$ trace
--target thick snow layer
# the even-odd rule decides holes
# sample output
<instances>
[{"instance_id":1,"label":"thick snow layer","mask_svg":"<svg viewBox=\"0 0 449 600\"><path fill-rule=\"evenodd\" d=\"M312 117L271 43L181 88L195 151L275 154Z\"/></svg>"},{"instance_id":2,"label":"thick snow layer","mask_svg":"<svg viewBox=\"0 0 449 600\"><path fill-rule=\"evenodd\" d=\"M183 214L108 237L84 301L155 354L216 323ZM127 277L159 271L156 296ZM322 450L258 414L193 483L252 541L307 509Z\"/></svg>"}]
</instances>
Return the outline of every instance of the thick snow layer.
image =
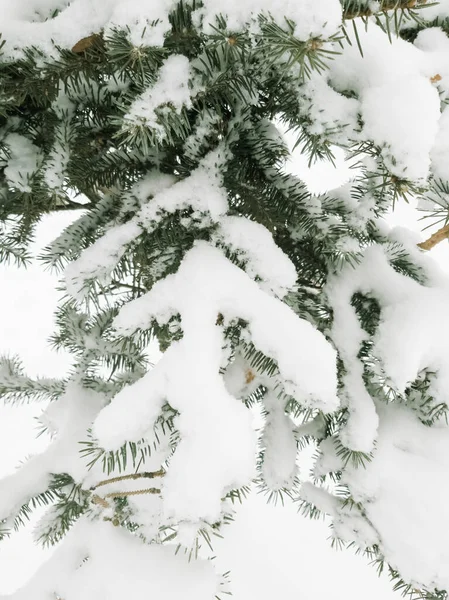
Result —
<instances>
[{"instance_id":1,"label":"thick snow layer","mask_svg":"<svg viewBox=\"0 0 449 600\"><path fill-rule=\"evenodd\" d=\"M371 87L364 91L362 105L362 118L364 122L364 136L384 148L383 152L384 160L390 171L398 176L413 180L425 180L429 174L430 160L429 155L436 137L440 105L437 91L425 77L416 76L406 80L400 78L395 82L390 82ZM426 106L425 118L416 119L419 109ZM385 101L388 97L388 107L384 109ZM410 127L412 121L414 126Z\"/></svg>"},{"instance_id":2,"label":"thick snow layer","mask_svg":"<svg viewBox=\"0 0 449 600\"><path fill-rule=\"evenodd\" d=\"M100 410L104 406L105 400L104 396L84 388L73 382L68 384L65 394L49 407L48 416L53 430L57 432L56 438L45 451L29 459L19 470L0 481L0 518L14 517L22 505L32 497L46 491L52 474L66 473L72 476L75 481L81 481L87 473L86 461L81 459L79 442L86 438L87 430Z\"/></svg>"},{"instance_id":3,"label":"thick snow layer","mask_svg":"<svg viewBox=\"0 0 449 600\"><path fill-rule=\"evenodd\" d=\"M51 190L59 191L63 190L66 173L66 170L70 157L66 147L60 140L56 140L45 167L44 177L45 183Z\"/></svg>"},{"instance_id":4,"label":"thick snow layer","mask_svg":"<svg viewBox=\"0 0 449 600\"><path fill-rule=\"evenodd\" d=\"M296 459L297 455L297 446L294 431L294 425L290 417L285 414L283 400L277 397L276 393L270 390L264 397L264 404L266 412L265 423L261 444L264 449L262 469L263 478L268 488L272 490L289 489L293 486L297 473Z\"/></svg>"},{"instance_id":5,"label":"thick snow layer","mask_svg":"<svg viewBox=\"0 0 449 600\"><path fill-rule=\"evenodd\" d=\"M390 42L387 35L377 26L371 23L368 28L359 25L358 34L363 52L361 56L354 34L350 32L352 45L345 44L340 56L330 63L329 76L334 87L342 92L352 90L357 94L361 102L360 113L363 123L361 138L373 141L382 148L382 155L387 166L396 176L414 180L425 180L429 173L430 153L435 141L440 113L440 103L437 90L430 79L437 73L437 67L432 61L432 55L405 41L395 38Z\"/></svg>"},{"instance_id":6,"label":"thick snow layer","mask_svg":"<svg viewBox=\"0 0 449 600\"><path fill-rule=\"evenodd\" d=\"M237 398L244 398L254 392L262 382L261 377L255 370L251 368L250 362L239 352L237 352L232 362L228 365L224 374L224 380L226 388L230 393L232 395Z\"/></svg>"},{"instance_id":7,"label":"thick snow layer","mask_svg":"<svg viewBox=\"0 0 449 600\"><path fill-rule=\"evenodd\" d=\"M420 32L414 44L393 36L391 41L382 29L370 21L368 28L358 22L357 29L363 57L351 26L346 28L351 44L345 43L342 48L335 46L335 50L339 52L329 64L329 69L321 73L314 73L297 89L303 100L300 111L307 117L307 132L320 136L329 143L335 143L344 147L356 142L374 142L380 149L386 167L394 176L424 183L429 175L432 161L439 177L448 172L443 157L446 134L445 120L440 118L441 107L449 96L449 64L447 59L449 43L447 35L437 26Z\"/></svg>"},{"instance_id":8,"label":"thick snow layer","mask_svg":"<svg viewBox=\"0 0 449 600\"><path fill-rule=\"evenodd\" d=\"M175 555L174 546L147 545L137 537L121 528L114 527L110 522L91 521L83 517L72 529L52 556L26 585L18 591L2 598L13 600L47 600L51 598L64 598L64 600L98 600L103 597L112 600L122 600L129 597L138 600L143 600L153 596L161 600L178 600L188 589L191 596L197 600L211 600L217 592L218 582L211 562L198 559L190 562L183 554Z\"/></svg>"},{"instance_id":9,"label":"thick snow layer","mask_svg":"<svg viewBox=\"0 0 449 600\"><path fill-rule=\"evenodd\" d=\"M449 63L448 59L449 45L449 39L445 32L439 27L433 27L422 30L417 36L414 45L423 52L427 66L426 71L432 84L438 91L443 109L449 97Z\"/></svg>"},{"instance_id":10,"label":"thick snow layer","mask_svg":"<svg viewBox=\"0 0 449 600\"><path fill-rule=\"evenodd\" d=\"M431 156L433 172L436 177L446 181L449 179L449 162L448 158L449 154L449 111L447 108L443 110L438 123L439 128L435 143L432 150Z\"/></svg>"},{"instance_id":11,"label":"thick snow layer","mask_svg":"<svg viewBox=\"0 0 449 600\"><path fill-rule=\"evenodd\" d=\"M449 465L449 430L447 426L425 427L412 411L403 405L377 405L380 422L376 449L373 460L363 468L354 469L348 466L344 473L344 481L348 485L355 500L363 502L368 518L378 533L381 541L381 549L389 563L400 572L403 578L414 583L416 587L426 586L430 589L449 589L449 547L447 541L447 533L449 529L449 512L447 506L448 489L447 476Z\"/></svg>"},{"instance_id":12,"label":"thick snow layer","mask_svg":"<svg viewBox=\"0 0 449 600\"><path fill-rule=\"evenodd\" d=\"M376 298L381 306L381 320L374 338L374 352L381 361L390 382L401 394L424 368L436 372L442 389L449 385L449 322L447 310L449 295L449 283L443 278L439 282L435 272L430 285L424 286L394 270L381 247L371 247L366 251L363 259L357 269L350 266L328 284L327 293L334 310L334 321L331 336L345 364L346 373L343 378L345 395L351 416L343 437L348 446L356 450L370 451L376 436L378 420L373 401L363 382L363 365L357 357L362 341L368 336L362 329L351 300L354 292L361 292Z\"/></svg>"}]
</instances>

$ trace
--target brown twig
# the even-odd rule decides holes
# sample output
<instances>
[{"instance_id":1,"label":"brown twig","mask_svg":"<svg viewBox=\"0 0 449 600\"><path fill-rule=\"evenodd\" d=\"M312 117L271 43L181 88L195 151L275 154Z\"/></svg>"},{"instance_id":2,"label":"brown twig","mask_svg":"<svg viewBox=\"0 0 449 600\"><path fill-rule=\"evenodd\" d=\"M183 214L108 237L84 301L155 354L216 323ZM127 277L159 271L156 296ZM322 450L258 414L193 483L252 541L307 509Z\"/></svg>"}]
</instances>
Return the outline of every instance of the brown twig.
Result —
<instances>
[{"instance_id":1,"label":"brown twig","mask_svg":"<svg viewBox=\"0 0 449 600\"><path fill-rule=\"evenodd\" d=\"M426 240L418 244L419 247L424 250L430 250L436 245L445 239L449 238L449 224L448 224L438 230L434 233Z\"/></svg>"},{"instance_id":2,"label":"brown twig","mask_svg":"<svg viewBox=\"0 0 449 600\"><path fill-rule=\"evenodd\" d=\"M148 489L137 490L118 492L111 492L104 496L104 498L118 498L132 496L136 495L151 494L160 494L162 489L156 488L146 488Z\"/></svg>"},{"instance_id":3,"label":"brown twig","mask_svg":"<svg viewBox=\"0 0 449 600\"><path fill-rule=\"evenodd\" d=\"M165 471L162 469L154 472L145 472L126 475L116 477L101 481L89 489L94 490L98 488L112 483L116 483L120 481L129 480L134 480L142 478L147 478L152 479L158 477L162 477L165 475Z\"/></svg>"}]
</instances>

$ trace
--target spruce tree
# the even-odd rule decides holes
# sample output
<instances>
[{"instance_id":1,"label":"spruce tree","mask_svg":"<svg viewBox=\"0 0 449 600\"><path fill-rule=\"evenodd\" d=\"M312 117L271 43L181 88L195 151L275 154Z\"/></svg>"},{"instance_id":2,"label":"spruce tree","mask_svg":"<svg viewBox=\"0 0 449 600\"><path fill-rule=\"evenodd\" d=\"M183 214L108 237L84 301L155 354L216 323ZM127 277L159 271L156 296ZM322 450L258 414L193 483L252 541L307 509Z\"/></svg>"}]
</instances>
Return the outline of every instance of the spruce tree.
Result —
<instances>
[{"instance_id":1,"label":"spruce tree","mask_svg":"<svg viewBox=\"0 0 449 600\"><path fill-rule=\"evenodd\" d=\"M449 4L410 0L278 0L164 0L34 1L5 5L0 63L0 260L26 263L35 225L45 212L75 210L80 214L42 253L42 264L61 273L64 290L51 343L73 353L73 368L62 380L28 378L17 357L1 358L0 393L5 402L46 401L40 424L53 438L46 451L0 482L2 536L12 535L36 506L49 505L35 532L39 542L58 546L51 559L24 588L12 596L15 600L143 598L152 593L168 600L189 593L198 600L210 600L233 588L208 560L191 560L220 533L253 484L271 500L291 496L305 514L331 514L333 543L354 546L390 572L396 588L423 599L446 598L449 517L444 494L449 439L446 425L449 366L448 282L426 252L448 232L446 226L420 246L413 232L390 229L384 219L394 205L418 197L431 216L445 224L449 206L449 83ZM294 132L298 148L313 161L334 161L333 147L342 147L355 167L352 179L337 189L317 196L284 168L290 153L281 130ZM298 452L309 443L318 448L311 481L298 480ZM152 589L152 571L172 572L165 590ZM149 344L156 339L163 357L153 366L149 363ZM262 431L253 430L252 408L264 415Z\"/></svg>"}]
</instances>

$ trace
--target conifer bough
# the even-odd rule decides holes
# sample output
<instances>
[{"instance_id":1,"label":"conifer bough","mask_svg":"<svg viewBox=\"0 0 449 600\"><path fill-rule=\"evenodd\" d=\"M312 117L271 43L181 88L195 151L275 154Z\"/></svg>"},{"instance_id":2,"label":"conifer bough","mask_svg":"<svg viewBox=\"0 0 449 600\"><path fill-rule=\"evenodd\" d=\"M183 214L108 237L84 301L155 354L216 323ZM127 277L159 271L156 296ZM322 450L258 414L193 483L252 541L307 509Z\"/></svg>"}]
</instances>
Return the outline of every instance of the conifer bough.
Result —
<instances>
[{"instance_id":1,"label":"conifer bough","mask_svg":"<svg viewBox=\"0 0 449 600\"><path fill-rule=\"evenodd\" d=\"M73 353L73 369L61 379L29 378L17 357L3 357L0 362L0 394L5 403L44 401L40 429L52 435L48 448L0 482L1 536L13 535L38 505L48 507L36 527L35 538L45 545L59 544L51 558L24 587L8 597L14 600L86 600L136 598L213 600L232 590L232 578L217 572L212 561L215 534L226 536L226 526L252 489L262 491L269 500L291 497L306 515L330 514L334 543L356 546L388 571L397 589L428 600L446 598L449 564L447 489L449 434L446 423L449 382L449 282L426 251L447 235L447 225L418 245L416 233L388 226L388 212L399 203L418 201L437 222L447 222L449 201L449 3L330 0L228 1L225 10L219 0L177 1L110 0L106 2L29 0L19 3L0 2L3 13L0 70L0 260L26 264L35 225L46 212L74 210L72 223L42 251L41 262L60 273L67 294L57 309L53 346ZM283 134L288 130L309 162L334 160L334 147L343 148L353 167L349 182L316 195L287 167L291 152ZM299 477L300 450L311 443L316 449L312 477ZM157 341L162 355L153 367L149 361L150 342ZM254 412L264 424L254 429Z\"/></svg>"}]
</instances>

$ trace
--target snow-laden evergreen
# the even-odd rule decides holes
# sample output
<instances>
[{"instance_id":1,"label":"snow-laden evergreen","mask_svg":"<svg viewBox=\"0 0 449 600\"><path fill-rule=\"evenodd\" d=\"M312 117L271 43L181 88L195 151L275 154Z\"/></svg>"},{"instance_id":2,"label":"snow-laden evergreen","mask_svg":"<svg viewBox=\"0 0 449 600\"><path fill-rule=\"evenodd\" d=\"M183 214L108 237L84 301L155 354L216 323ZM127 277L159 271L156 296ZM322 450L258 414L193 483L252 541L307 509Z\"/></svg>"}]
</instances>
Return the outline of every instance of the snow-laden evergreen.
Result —
<instances>
[{"instance_id":1,"label":"snow-laden evergreen","mask_svg":"<svg viewBox=\"0 0 449 600\"><path fill-rule=\"evenodd\" d=\"M449 511L446 507L449 433L446 422L449 399L449 282L409 230L388 228L385 217L394 204L419 195L421 204L444 221L449 214L449 0L429 5L425 1L303 0L202 0L28 0L16 3L0 0L2 45L0 64L0 259L25 262L34 225L45 212L76 209L80 215L44 250L43 263L60 271L64 290L52 343L73 353L74 369L60 380L28 378L17 358L5 357L0 362L0 394L5 402L44 401L40 428L51 436L50 446L0 482L2 535L10 535L40 503L49 507L34 531L38 542L58 545L50 560L12 600L68 600L142 598L213 600L232 589L232 579L213 569L213 535L226 535L226 525L252 484L273 500L287 493L312 517L324 512L332 516L334 542L355 545L390 571L397 587L424 598L445 598L449 583ZM332 147L341 146L354 166L352 180L327 194L315 195L284 167L291 156L282 132L289 129L310 161L333 160ZM299 480L298 451L309 443L316 447L314 471L308 481ZM154 341L158 342L162 357L151 365ZM155 583L160 572L166 574L163 589Z\"/></svg>"}]
</instances>

